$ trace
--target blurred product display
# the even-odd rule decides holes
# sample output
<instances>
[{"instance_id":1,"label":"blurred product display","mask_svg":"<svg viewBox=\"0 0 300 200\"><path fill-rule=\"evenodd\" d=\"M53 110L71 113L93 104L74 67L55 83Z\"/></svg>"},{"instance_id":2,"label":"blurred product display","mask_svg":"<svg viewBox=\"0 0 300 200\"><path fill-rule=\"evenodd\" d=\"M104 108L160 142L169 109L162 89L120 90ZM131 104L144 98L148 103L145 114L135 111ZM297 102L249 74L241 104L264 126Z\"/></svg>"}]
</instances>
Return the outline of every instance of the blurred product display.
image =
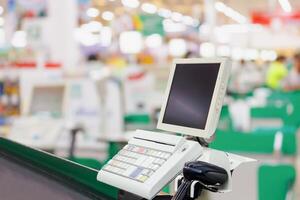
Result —
<instances>
[{"instance_id":1,"label":"blurred product display","mask_svg":"<svg viewBox=\"0 0 300 200\"><path fill-rule=\"evenodd\" d=\"M1 74L2 76L0 80L0 96L1 100L0 105L0 115L2 119L7 118L14 116L19 116L20 114L20 101L21 103L20 94L20 87L19 78L17 72L6 70L0 69L2 71Z\"/></svg>"},{"instance_id":2,"label":"blurred product display","mask_svg":"<svg viewBox=\"0 0 300 200\"><path fill-rule=\"evenodd\" d=\"M213 160L214 153L225 152L232 156L230 165L232 169L241 167L231 184L225 184L224 188L239 188L246 182L253 190L253 194L243 194L239 191L239 199L252 200L293 200L300 199L300 157L299 153L300 123L300 0L202 0L31 0L1 0L0 5L0 166L15 166L17 170L21 170L15 164L14 156L26 165L35 165L37 171L49 171L49 175L58 174L58 180L64 180L64 177L74 179L76 187L85 187L78 195L88 199L95 194L96 199L142 199L97 181L97 172L101 169L131 141L136 130L157 131L157 127L174 59L200 59L216 60L226 58L231 62L231 69L224 101L217 102L222 106L219 122L214 136L208 139L198 138L193 142L217 151L201 158L204 163ZM183 187L215 190L209 184L205 186L186 177L176 178L163 188L161 194L173 195L184 180ZM238 164L231 161L236 159L240 161L244 155L257 160L257 165L251 172L242 161ZM209 193L207 200L221 199L217 194ZM236 200L231 196L224 195L222 200ZM184 133L178 128L174 133L179 137ZM0 197L3 193L3 184L0 179ZM150 152L151 148L146 145L144 150ZM203 76L208 84L208 76ZM193 110L191 105L183 105ZM32 147L48 153L36 151ZM137 166L143 163L141 159Z\"/></svg>"}]
</instances>

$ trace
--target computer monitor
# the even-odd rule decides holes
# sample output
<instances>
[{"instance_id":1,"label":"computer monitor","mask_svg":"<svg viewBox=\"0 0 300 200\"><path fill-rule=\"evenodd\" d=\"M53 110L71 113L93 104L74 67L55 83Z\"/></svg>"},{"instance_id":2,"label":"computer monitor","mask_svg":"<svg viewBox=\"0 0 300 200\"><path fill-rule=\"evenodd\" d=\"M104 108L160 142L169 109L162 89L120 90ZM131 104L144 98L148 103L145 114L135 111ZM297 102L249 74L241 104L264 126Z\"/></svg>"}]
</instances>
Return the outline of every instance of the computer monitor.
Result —
<instances>
[{"instance_id":1,"label":"computer monitor","mask_svg":"<svg viewBox=\"0 0 300 200\"><path fill-rule=\"evenodd\" d=\"M157 128L165 131L169 131L182 134L204 138L210 138L214 133L218 123L223 101L226 91L227 84L230 72L231 66L229 59L224 58L206 59L198 58L200 59L176 59L171 69L166 91L165 100L162 106Z\"/></svg>"},{"instance_id":2,"label":"computer monitor","mask_svg":"<svg viewBox=\"0 0 300 200\"><path fill-rule=\"evenodd\" d=\"M41 113L47 113L56 115L61 116L64 114L65 104L65 96L66 92L65 90L66 88L64 83L45 83L41 84L33 85L30 92L29 104L26 109L25 112L26 115L33 115Z\"/></svg>"}]
</instances>

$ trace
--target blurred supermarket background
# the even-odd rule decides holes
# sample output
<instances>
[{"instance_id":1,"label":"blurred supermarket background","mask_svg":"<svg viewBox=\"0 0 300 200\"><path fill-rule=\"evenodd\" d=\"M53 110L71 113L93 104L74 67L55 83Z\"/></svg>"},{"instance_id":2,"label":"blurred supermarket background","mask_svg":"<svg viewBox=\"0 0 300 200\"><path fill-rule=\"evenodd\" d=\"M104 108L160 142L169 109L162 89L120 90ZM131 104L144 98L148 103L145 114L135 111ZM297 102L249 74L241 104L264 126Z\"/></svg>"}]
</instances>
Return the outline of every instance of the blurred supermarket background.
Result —
<instances>
[{"instance_id":1,"label":"blurred supermarket background","mask_svg":"<svg viewBox=\"0 0 300 200\"><path fill-rule=\"evenodd\" d=\"M230 57L233 61L233 69L216 136L211 145L214 148L237 153L258 159L257 184L250 187L258 187L258 196L260 200L272 200L297 199L300 186L297 182L296 175L300 168L298 148L300 120L300 0L104 0L0 0L0 136L71 159L82 164L98 169L125 144L130 132L139 128L153 130L155 128L171 64L174 58L213 57Z\"/></svg>"}]
</instances>

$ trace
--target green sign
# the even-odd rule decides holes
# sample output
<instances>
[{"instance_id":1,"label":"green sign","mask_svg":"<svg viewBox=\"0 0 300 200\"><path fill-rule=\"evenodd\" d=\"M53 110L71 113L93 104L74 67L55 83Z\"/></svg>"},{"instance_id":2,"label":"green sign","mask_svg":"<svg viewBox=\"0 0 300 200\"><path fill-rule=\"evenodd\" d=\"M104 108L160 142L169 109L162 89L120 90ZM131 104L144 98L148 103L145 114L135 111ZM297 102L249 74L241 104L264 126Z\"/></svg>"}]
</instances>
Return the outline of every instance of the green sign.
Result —
<instances>
[{"instance_id":1,"label":"green sign","mask_svg":"<svg viewBox=\"0 0 300 200\"><path fill-rule=\"evenodd\" d=\"M143 25L141 30L143 34L143 35L147 36L152 34L156 34L165 35L165 33L163 27L163 18L157 15L153 15L149 14L147 15L141 15L139 16L141 20Z\"/></svg>"}]
</instances>

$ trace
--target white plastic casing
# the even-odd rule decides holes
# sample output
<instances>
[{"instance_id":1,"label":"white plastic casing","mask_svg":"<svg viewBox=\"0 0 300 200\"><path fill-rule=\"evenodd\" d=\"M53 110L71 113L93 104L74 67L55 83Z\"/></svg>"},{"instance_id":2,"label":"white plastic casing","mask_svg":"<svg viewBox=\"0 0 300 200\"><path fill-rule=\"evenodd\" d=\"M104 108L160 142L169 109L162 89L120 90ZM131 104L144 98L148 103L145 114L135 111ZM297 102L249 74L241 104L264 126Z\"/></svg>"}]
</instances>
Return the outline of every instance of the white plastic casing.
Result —
<instances>
[{"instance_id":1,"label":"white plastic casing","mask_svg":"<svg viewBox=\"0 0 300 200\"><path fill-rule=\"evenodd\" d=\"M159 129L172 132L177 133L204 138L210 138L214 134L217 127L218 121L223 103L224 95L225 97L226 90L231 68L231 63L229 59L223 58L211 58L207 59L199 58L194 58L192 59L175 59L172 67L170 73L165 95L165 99L163 103L157 127ZM181 126L170 124L163 123L163 120L167 104L172 83L175 70L177 64L205 64L208 63L220 63L220 66L218 75L214 90L205 127L205 129L199 129Z\"/></svg>"},{"instance_id":2,"label":"white plastic casing","mask_svg":"<svg viewBox=\"0 0 300 200\"><path fill-rule=\"evenodd\" d=\"M172 135L167 135L155 132L146 131L142 131L138 130L136 136L150 140L168 142L172 144L176 144L171 150L168 146L164 151L173 151L173 155L147 180L143 183L106 171L102 170L98 173L97 180L137 195L147 199L152 199L155 195L161 191L163 187L173 180L182 170L186 162L196 160L200 156L202 152L202 148L197 142L185 140L183 137ZM154 142L146 141L139 141L134 138L129 141L129 144L133 144L145 146L152 146L155 150L155 148L163 150L164 147L162 145L158 145Z\"/></svg>"}]
</instances>

